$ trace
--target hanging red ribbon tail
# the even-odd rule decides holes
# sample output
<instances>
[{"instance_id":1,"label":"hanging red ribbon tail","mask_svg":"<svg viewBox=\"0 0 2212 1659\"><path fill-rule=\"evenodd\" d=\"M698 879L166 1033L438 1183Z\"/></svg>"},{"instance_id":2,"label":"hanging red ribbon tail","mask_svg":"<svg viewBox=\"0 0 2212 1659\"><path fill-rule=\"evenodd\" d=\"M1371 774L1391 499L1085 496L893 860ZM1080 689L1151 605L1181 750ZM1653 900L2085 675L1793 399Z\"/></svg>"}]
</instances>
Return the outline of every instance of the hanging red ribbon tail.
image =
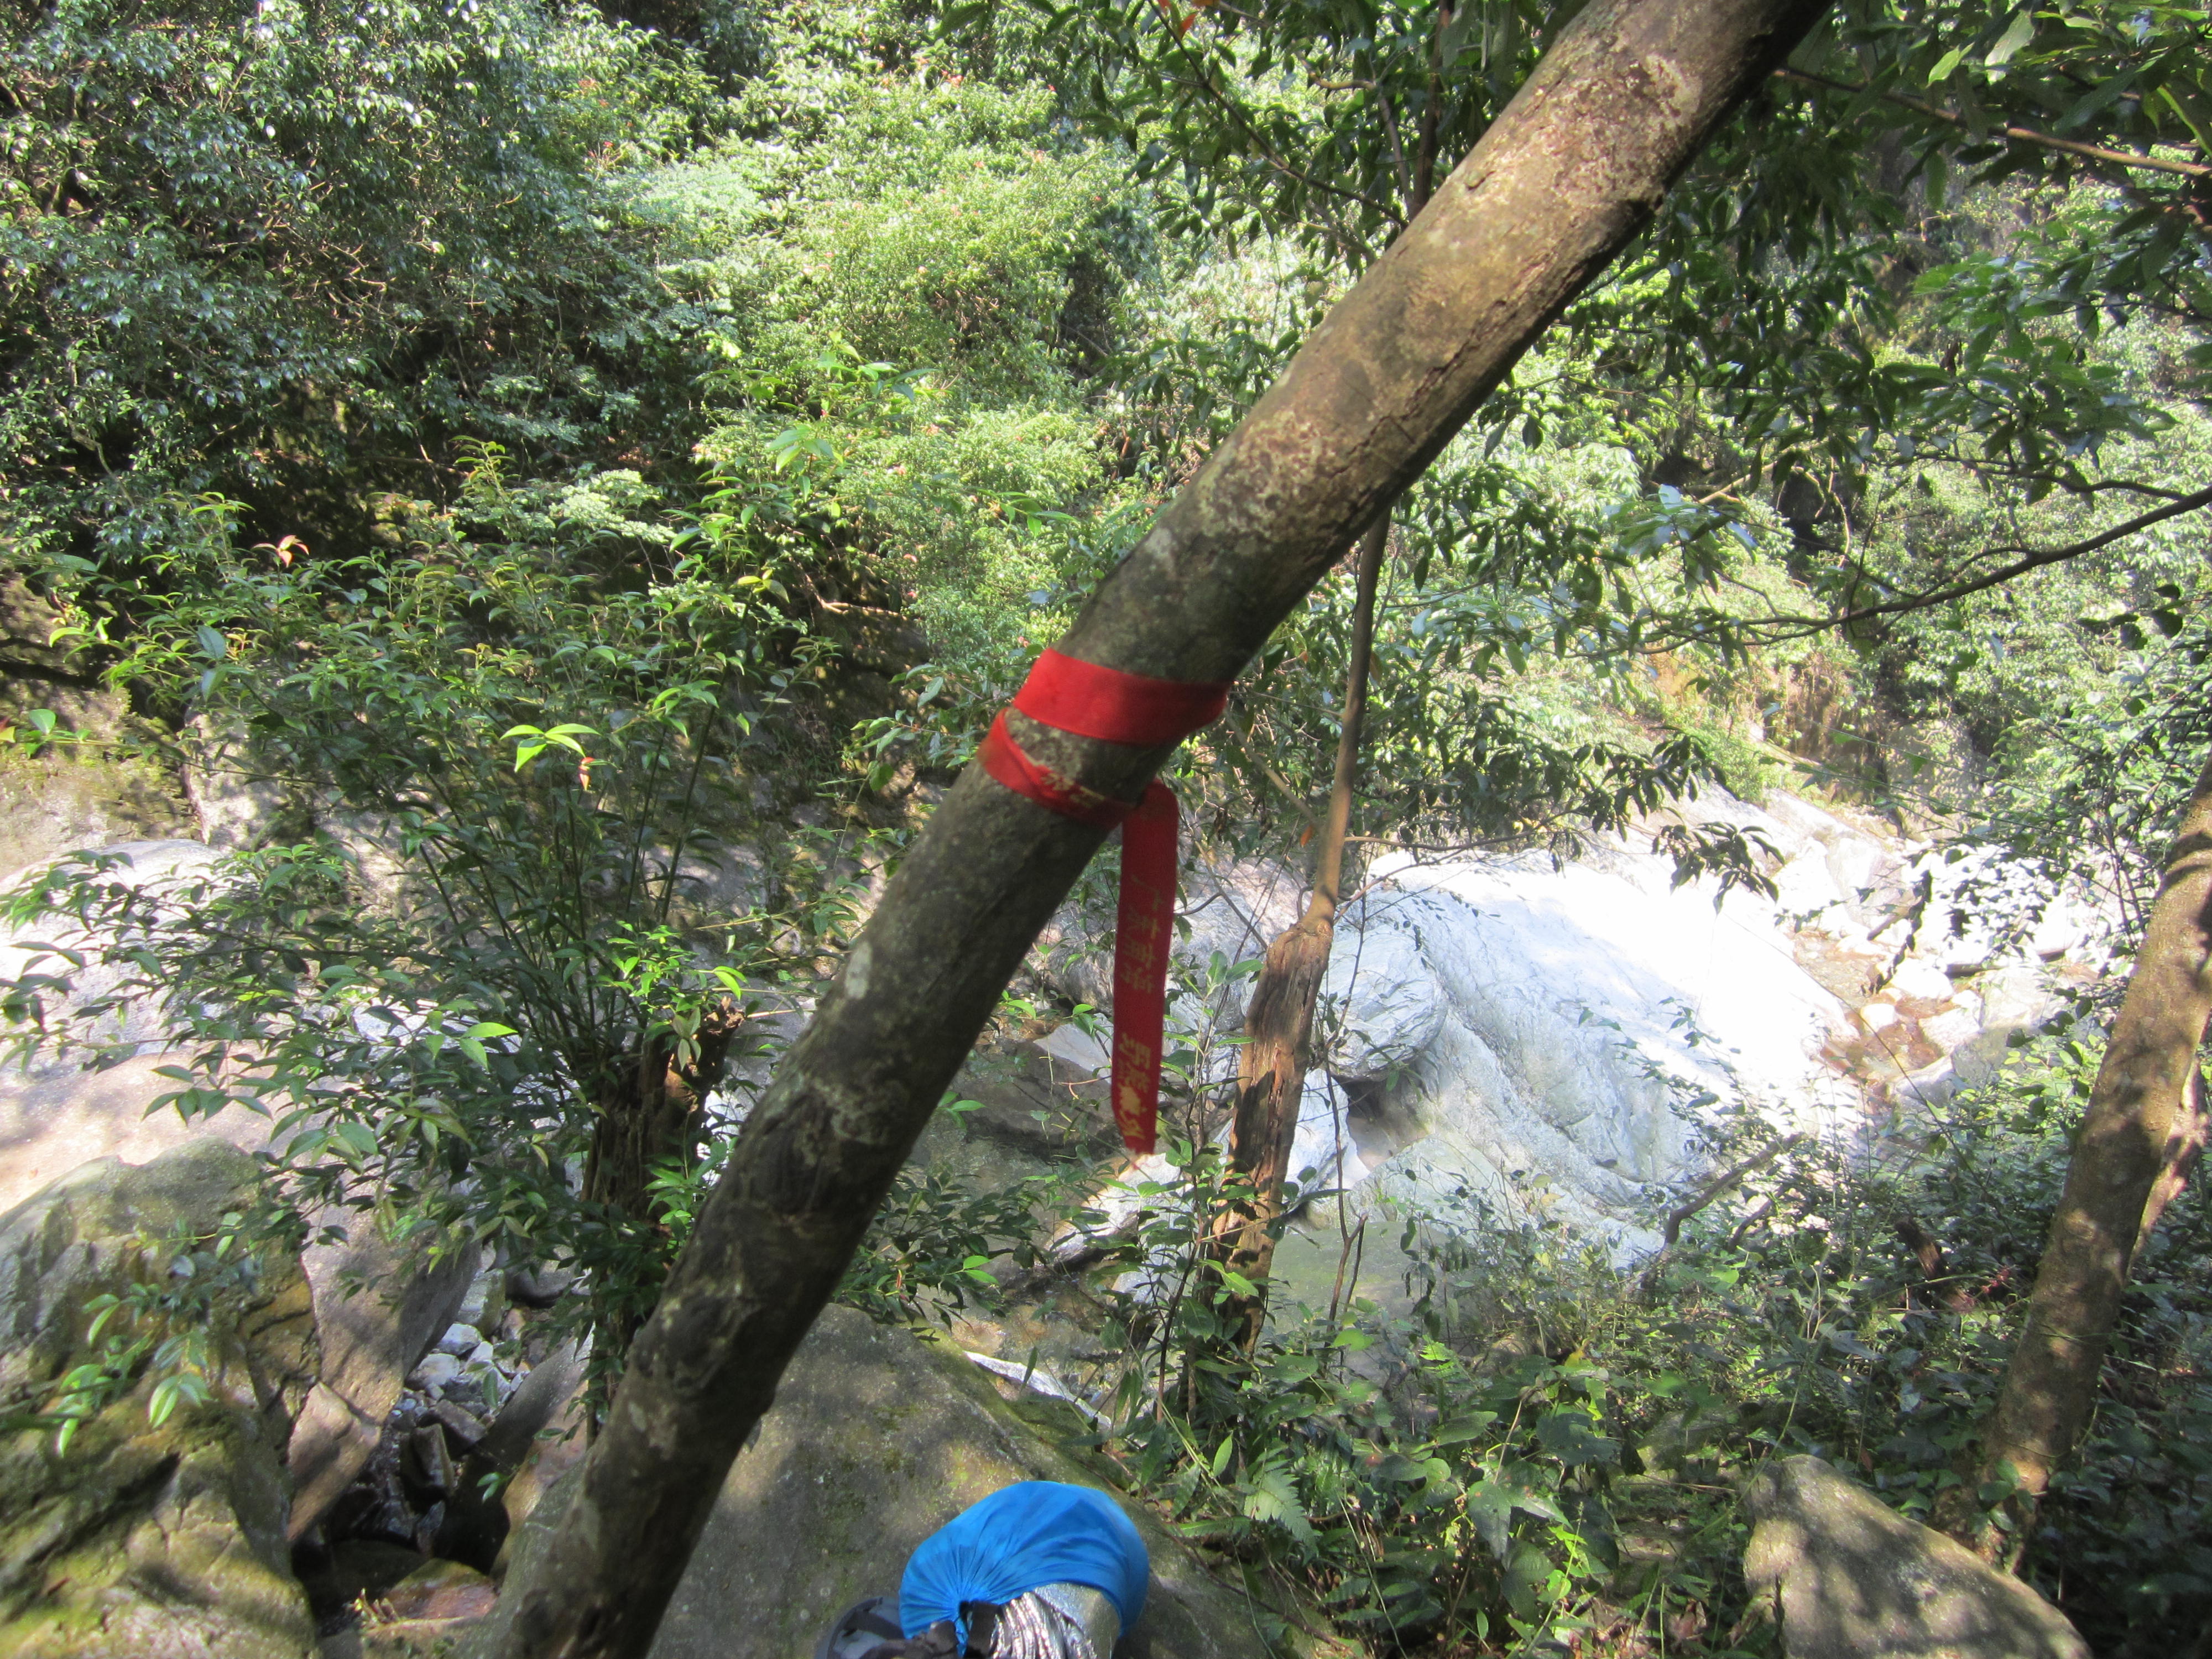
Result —
<instances>
[{"instance_id":1,"label":"hanging red ribbon tail","mask_svg":"<svg viewBox=\"0 0 2212 1659\"><path fill-rule=\"evenodd\" d=\"M1095 792L1037 763L1012 738L1002 712L990 727L978 755L985 771L1000 784L1064 817L1094 825L1124 827L1114 973L1114 1036L1110 1085L1116 1126L1130 1152L1141 1154L1155 1151L1169 960L1171 953L1179 849L1177 804L1170 789L1155 780L1135 805ZM1218 718L1226 704L1227 684L1168 682L1088 663L1048 649L1037 662L1012 706L1038 723L1079 736L1145 749L1178 740Z\"/></svg>"},{"instance_id":2,"label":"hanging red ribbon tail","mask_svg":"<svg viewBox=\"0 0 2212 1659\"><path fill-rule=\"evenodd\" d=\"M1142 1155L1156 1150L1158 1104L1166 1003L1166 971L1172 945L1178 862L1178 805L1168 787L1155 781L1123 825L1114 975L1114 1038L1110 1088L1116 1125L1128 1150Z\"/></svg>"}]
</instances>

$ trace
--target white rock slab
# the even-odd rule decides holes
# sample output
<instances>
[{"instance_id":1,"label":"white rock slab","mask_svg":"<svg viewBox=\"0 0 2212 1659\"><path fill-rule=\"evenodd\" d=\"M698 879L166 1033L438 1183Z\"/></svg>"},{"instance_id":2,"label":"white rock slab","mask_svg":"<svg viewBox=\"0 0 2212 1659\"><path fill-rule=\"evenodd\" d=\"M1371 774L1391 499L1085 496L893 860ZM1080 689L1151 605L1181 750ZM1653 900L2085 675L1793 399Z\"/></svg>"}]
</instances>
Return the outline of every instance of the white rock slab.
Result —
<instances>
[{"instance_id":1,"label":"white rock slab","mask_svg":"<svg viewBox=\"0 0 2212 1659\"><path fill-rule=\"evenodd\" d=\"M1370 1006L1401 1046L1350 1043L1333 1066L1340 1079L1374 1078L1378 1059L1395 1064L1381 1080L1427 1133L1372 1172L1376 1190L1423 1207L1447 1202L1459 1191L1508 1215L1544 1213L1636 1243L1646 1231L1637 1212L1700 1164L1699 1131L1729 1104L1757 1113L1780 1132L1829 1132L1857 1107L1857 1095L1822 1053L1846 1018L1843 1005L1799 967L1770 920L1772 907L1734 896L1717 912L1707 884L1673 890L1612 871L1541 859L1423 868L1378 866L1389 886L1364 904L1358 945L1333 958L1328 993L1344 999L1346 1025L1358 1030ZM1428 1004L1415 1018L1416 984L1425 985Z\"/></svg>"}]
</instances>

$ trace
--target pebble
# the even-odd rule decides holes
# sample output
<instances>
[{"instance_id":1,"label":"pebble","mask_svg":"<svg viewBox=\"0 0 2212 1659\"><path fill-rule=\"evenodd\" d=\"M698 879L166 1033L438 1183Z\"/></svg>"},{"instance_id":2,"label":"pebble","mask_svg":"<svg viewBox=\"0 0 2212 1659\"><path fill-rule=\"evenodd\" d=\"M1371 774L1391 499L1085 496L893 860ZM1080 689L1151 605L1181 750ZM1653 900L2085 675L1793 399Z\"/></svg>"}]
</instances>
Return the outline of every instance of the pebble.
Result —
<instances>
[{"instance_id":1,"label":"pebble","mask_svg":"<svg viewBox=\"0 0 2212 1659\"><path fill-rule=\"evenodd\" d=\"M436 1345L438 1352L459 1358L468 1356L483 1343L481 1333L473 1326L457 1322L449 1327Z\"/></svg>"},{"instance_id":2,"label":"pebble","mask_svg":"<svg viewBox=\"0 0 2212 1659\"><path fill-rule=\"evenodd\" d=\"M408 1377L410 1385L428 1394L437 1394L461 1375L462 1362L453 1354L441 1351L428 1354Z\"/></svg>"}]
</instances>

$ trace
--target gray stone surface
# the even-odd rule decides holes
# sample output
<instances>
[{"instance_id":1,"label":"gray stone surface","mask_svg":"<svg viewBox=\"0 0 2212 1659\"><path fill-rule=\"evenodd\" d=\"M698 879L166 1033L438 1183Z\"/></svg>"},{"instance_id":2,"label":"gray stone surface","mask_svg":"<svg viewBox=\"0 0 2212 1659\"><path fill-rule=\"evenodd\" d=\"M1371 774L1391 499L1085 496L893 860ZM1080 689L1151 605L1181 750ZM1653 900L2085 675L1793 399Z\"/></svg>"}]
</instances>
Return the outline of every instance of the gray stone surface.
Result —
<instances>
[{"instance_id":1,"label":"gray stone surface","mask_svg":"<svg viewBox=\"0 0 2212 1659\"><path fill-rule=\"evenodd\" d=\"M157 1053L137 1056L107 1070L85 1071L70 1065L0 1073L0 1206L12 1206L88 1161L112 1157L137 1165L193 1141L213 1137L252 1152L267 1145L270 1120L238 1107L227 1107L212 1119L188 1125L173 1109L147 1115L151 1101L179 1087L174 1079L155 1075L159 1066L184 1063L185 1054Z\"/></svg>"},{"instance_id":2,"label":"gray stone surface","mask_svg":"<svg viewBox=\"0 0 2212 1659\"><path fill-rule=\"evenodd\" d=\"M434 1261L427 1240L394 1243L349 1211L333 1211L311 1218L315 1231L333 1222L349 1230L348 1243L312 1247L303 1257L321 1343L324 1370L295 1425L286 1460L295 1486L290 1529L296 1538L315 1522L366 1463L410 1370L451 1321L479 1261L473 1247ZM267 1146L271 1120L234 1105L189 1124L171 1109L149 1113L154 1101L179 1086L158 1071L187 1060L184 1054L153 1051L100 1071L82 1070L76 1055L43 1056L29 1069L0 1072L0 1206L14 1205L93 1158L112 1158L138 1165L210 1139L257 1152ZM166 841L122 844L99 850L128 860L112 877L156 892L213 878L218 851L196 842ZM71 932L64 917L0 938L0 974L19 974L35 961L35 942L60 943L95 950L107 939ZM160 1036L159 1010L143 1006L133 1010L118 1034L148 1042ZM83 993L97 993L114 982L115 971L94 962L75 975ZM225 845L250 842L242 833Z\"/></svg>"},{"instance_id":3,"label":"gray stone surface","mask_svg":"<svg viewBox=\"0 0 2212 1659\"><path fill-rule=\"evenodd\" d=\"M104 1070L83 1070L84 1054L41 1052L27 1066L0 1068L0 1207L15 1205L84 1163L111 1156L137 1164L210 1133L250 1151L266 1146L271 1120L238 1106L227 1107L213 1118L188 1124L173 1109L148 1115L151 1103L180 1085L157 1074L160 1067L186 1063L188 1054L157 1051L163 1038L161 1011L155 1000L141 999L124 1018L109 1019L100 1038L137 1044L141 1051ZM13 978L28 972L70 975L77 1006L113 990L123 972L97 959L113 938L106 931L88 932L58 914L20 929L0 928L0 977ZM114 844L91 850L124 861L101 879L131 885L158 896L213 880L218 854L198 842L172 840ZM83 951L91 959L73 971L39 946L59 945Z\"/></svg>"},{"instance_id":4,"label":"gray stone surface","mask_svg":"<svg viewBox=\"0 0 2212 1659\"><path fill-rule=\"evenodd\" d=\"M1893 1511L1873 1493L1817 1458L1800 1455L1769 1464L1753 1482L1746 1498L1755 1524L1744 1560L1745 1575L1755 1595L1778 1607L1788 1659L2088 1659L2089 1650L2066 1618L2021 1581L1987 1565L1955 1541Z\"/></svg>"},{"instance_id":5,"label":"gray stone surface","mask_svg":"<svg viewBox=\"0 0 2212 1659\"><path fill-rule=\"evenodd\" d=\"M479 1264L479 1251L472 1245L432 1260L431 1241L419 1238L394 1243L355 1216L345 1243L312 1245L304 1255L323 1358L319 1375L292 1432L286 1456L295 1489L289 1533L295 1540L313 1526L367 1465L408 1375L448 1325Z\"/></svg>"},{"instance_id":6,"label":"gray stone surface","mask_svg":"<svg viewBox=\"0 0 2212 1659\"><path fill-rule=\"evenodd\" d=\"M953 1085L954 1094L977 1101L979 1109L965 1115L966 1127L972 1133L1036 1158L1050 1158L1078 1152L1096 1156L1109 1154L1120 1146L1104 1079L1028 1042L1010 1042L992 1046L973 1056Z\"/></svg>"},{"instance_id":7,"label":"gray stone surface","mask_svg":"<svg viewBox=\"0 0 2212 1659\"><path fill-rule=\"evenodd\" d=\"M491 1422L477 1451L502 1471L520 1468L538 1444L540 1433L552 1426L570 1426L571 1407L585 1382L586 1357L574 1343L562 1343L546 1354L526 1376Z\"/></svg>"},{"instance_id":8,"label":"gray stone surface","mask_svg":"<svg viewBox=\"0 0 2212 1659\"><path fill-rule=\"evenodd\" d=\"M0 1439L0 1653L27 1659L305 1659L315 1648L306 1595L290 1573L284 1531L288 1492L280 1453L316 1362L309 1292L295 1259L277 1251L264 1256L250 1306L214 1333L206 1401L180 1406L157 1428L148 1421L148 1377L82 1425L67 1454L57 1454L52 1430L29 1427ZM146 1261L139 1237L162 1237L180 1220L201 1234L251 1200L259 1176L247 1156L220 1140L202 1139L137 1169L107 1158L82 1167L0 1218L0 1394L37 1409L51 1402L57 1381L95 1352L88 1339L92 1300L162 1266Z\"/></svg>"},{"instance_id":9,"label":"gray stone surface","mask_svg":"<svg viewBox=\"0 0 2212 1659\"><path fill-rule=\"evenodd\" d=\"M1010 1483L1042 1478L1113 1489L1059 1443L1084 1431L1079 1419L1052 1401L1016 1407L998 1396L989 1377L945 1346L835 1306L823 1313L784 1379L775 1407L736 1463L651 1650L653 1659L788 1659L810 1652L829 1620L865 1594L893 1593L914 1547L968 1506ZM1139 1501L1115 1493L1146 1538L1153 1575L1144 1618L1116 1650L1122 1659L1267 1659L1245 1594L1224 1584ZM567 1483L556 1486L519 1531L509 1583L518 1583L566 1508Z\"/></svg>"}]
</instances>

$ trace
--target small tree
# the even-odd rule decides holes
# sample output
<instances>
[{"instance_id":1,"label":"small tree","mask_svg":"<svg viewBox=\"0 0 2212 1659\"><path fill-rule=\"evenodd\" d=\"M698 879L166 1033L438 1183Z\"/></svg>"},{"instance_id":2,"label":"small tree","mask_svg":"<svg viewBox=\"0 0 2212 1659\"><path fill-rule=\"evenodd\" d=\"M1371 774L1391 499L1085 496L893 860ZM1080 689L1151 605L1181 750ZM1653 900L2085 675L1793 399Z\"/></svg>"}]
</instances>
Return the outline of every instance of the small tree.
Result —
<instances>
[{"instance_id":1,"label":"small tree","mask_svg":"<svg viewBox=\"0 0 2212 1659\"><path fill-rule=\"evenodd\" d=\"M761 1048L752 1018L763 999L845 927L832 848L804 844L771 862L736 845L763 763L805 764L789 736L787 687L816 653L786 610L774 562L745 568L753 514L715 511L688 530L658 514L634 475L606 474L570 489L511 487L486 447L453 513L400 513L390 526L405 550L325 562L290 548L239 549L229 503L200 503L195 538L166 559L167 589L111 678L158 702L194 702L234 766L313 817L198 881L147 890L114 879L105 860L64 861L14 901L19 928L69 917L76 943L11 988L27 1042L100 1042L121 1010L158 1006L159 1042L182 1050L173 1103L190 1117L238 1103L272 1117L277 1159L295 1201L368 1206L581 1269L584 1294L568 1316L592 1333L600 1382L612 1375L681 1241L700 1170L706 1106L736 1059ZM102 969L96 995L56 996L86 966Z\"/></svg>"}]
</instances>

